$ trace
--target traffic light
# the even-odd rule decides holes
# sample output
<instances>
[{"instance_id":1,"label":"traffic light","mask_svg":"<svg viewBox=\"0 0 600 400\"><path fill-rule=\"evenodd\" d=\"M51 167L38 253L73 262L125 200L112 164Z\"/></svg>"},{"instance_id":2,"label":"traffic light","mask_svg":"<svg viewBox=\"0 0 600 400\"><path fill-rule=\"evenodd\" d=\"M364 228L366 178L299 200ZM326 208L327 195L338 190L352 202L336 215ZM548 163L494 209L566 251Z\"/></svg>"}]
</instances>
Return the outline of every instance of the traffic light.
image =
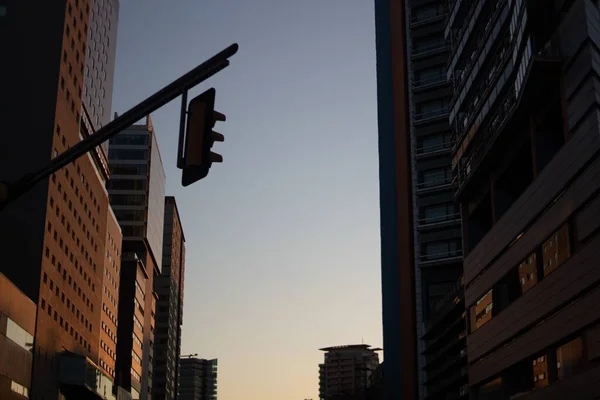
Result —
<instances>
[{"instance_id":1,"label":"traffic light","mask_svg":"<svg viewBox=\"0 0 600 400\"><path fill-rule=\"evenodd\" d=\"M182 185L187 186L206 177L213 162L222 162L222 156L211 151L214 141L223 142L225 137L222 134L212 131L216 121L226 121L225 115L214 110L216 90L212 88L191 100L188 107L184 150L183 157L181 161L183 171L182 176Z\"/></svg>"}]
</instances>

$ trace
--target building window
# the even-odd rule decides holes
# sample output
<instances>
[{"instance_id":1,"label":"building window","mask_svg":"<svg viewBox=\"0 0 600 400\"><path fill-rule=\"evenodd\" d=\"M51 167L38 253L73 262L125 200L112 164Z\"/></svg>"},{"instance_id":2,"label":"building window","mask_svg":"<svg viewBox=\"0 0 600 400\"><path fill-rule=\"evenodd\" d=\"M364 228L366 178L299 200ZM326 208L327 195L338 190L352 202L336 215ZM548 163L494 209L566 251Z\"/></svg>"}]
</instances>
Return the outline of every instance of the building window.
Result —
<instances>
[{"instance_id":1,"label":"building window","mask_svg":"<svg viewBox=\"0 0 600 400\"><path fill-rule=\"evenodd\" d=\"M427 188L436 187L444 185L451 183L452 179L452 168L437 168L425 171L421 173L420 181L417 187L421 189Z\"/></svg>"},{"instance_id":2,"label":"building window","mask_svg":"<svg viewBox=\"0 0 600 400\"><path fill-rule=\"evenodd\" d=\"M583 342L581 337L579 337L557 348L556 352L557 368L557 379L561 380L571 376L579 372L584 365L583 348Z\"/></svg>"},{"instance_id":3,"label":"building window","mask_svg":"<svg viewBox=\"0 0 600 400\"><path fill-rule=\"evenodd\" d=\"M11 381L11 391L12 391L26 398L29 398L29 393L28 388L27 388L22 385L21 385L14 381ZM1 10L1 5L0 8Z\"/></svg>"},{"instance_id":4,"label":"building window","mask_svg":"<svg viewBox=\"0 0 600 400\"><path fill-rule=\"evenodd\" d=\"M33 347L33 336L11 319L7 317L6 337L24 349L28 351L32 351Z\"/></svg>"},{"instance_id":5,"label":"building window","mask_svg":"<svg viewBox=\"0 0 600 400\"><path fill-rule=\"evenodd\" d=\"M493 290L491 290L480 298L475 305L470 308L470 314L471 332L475 331L482 326L492 319L493 303Z\"/></svg>"},{"instance_id":6,"label":"building window","mask_svg":"<svg viewBox=\"0 0 600 400\"><path fill-rule=\"evenodd\" d=\"M460 243L456 240L449 240L445 241L441 241L425 243L422 248L422 261L430 261L448 258L451 257L456 257L461 254Z\"/></svg>"},{"instance_id":7,"label":"building window","mask_svg":"<svg viewBox=\"0 0 600 400\"><path fill-rule=\"evenodd\" d=\"M537 257L535 253L533 253L518 266L518 273L519 281L521 289L521 294L526 292L538 283L537 266Z\"/></svg>"},{"instance_id":8,"label":"building window","mask_svg":"<svg viewBox=\"0 0 600 400\"><path fill-rule=\"evenodd\" d=\"M458 214L456 212L454 203L447 203L443 204L438 204L427 206L422 208L422 217L420 222L425 223L431 223L447 221L453 219L458 218Z\"/></svg>"},{"instance_id":9,"label":"building window","mask_svg":"<svg viewBox=\"0 0 600 400\"><path fill-rule=\"evenodd\" d=\"M542 257L544 276L547 276L567 260L570 256L569 233L568 224L564 224L561 228L552 234L552 236L545 241L542 246Z\"/></svg>"},{"instance_id":10,"label":"building window","mask_svg":"<svg viewBox=\"0 0 600 400\"><path fill-rule=\"evenodd\" d=\"M535 358L532 362L532 369L534 386L536 389L543 388L549 385L548 358L544 355Z\"/></svg>"}]
</instances>

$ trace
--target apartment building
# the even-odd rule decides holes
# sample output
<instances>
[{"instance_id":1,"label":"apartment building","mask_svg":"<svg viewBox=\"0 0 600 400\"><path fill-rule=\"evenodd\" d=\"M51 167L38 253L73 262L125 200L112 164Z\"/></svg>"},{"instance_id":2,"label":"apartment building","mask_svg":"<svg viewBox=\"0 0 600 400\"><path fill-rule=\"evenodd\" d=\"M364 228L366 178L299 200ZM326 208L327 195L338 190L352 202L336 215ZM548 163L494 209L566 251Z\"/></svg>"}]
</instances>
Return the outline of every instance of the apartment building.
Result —
<instances>
[{"instance_id":1,"label":"apartment building","mask_svg":"<svg viewBox=\"0 0 600 400\"><path fill-rule=\"evenodd\" d=\"M449 109L453 89L446 75L450 47L445 37L445 26L448 15L448 2L444 0L375 0L378 98L378 116L380 175L381 252L384 346L385 351L386 399L415 399L429 396L431 387L427 371L438 368L444 353L436 352L441 358L428 354L427 328L439 304L455 286L462 273L462 239L460 210L455 205L452 181L452 150L455 138L449 124Z\"/></svg>"},{"instance_id":2,"label":"apartment building","mask_svg":"<svg viewBox=\"0 0 600 400\"><path fill-rule=\"evenodd\" d=\"M596 1L585 0L569 1L506 0L469 2L452 1L445 33L452 46L448 75L454 87L449 119L457 140L453 153L456 197L461 206L463 222L465 303L468 316L468 373L472 399L520 398L528 400L558 398L594 399L599 397L600 315L600 274L597 264L600 248L600 133L598 105L598 73L600 12Z\"/></svg>"}]
</instances>

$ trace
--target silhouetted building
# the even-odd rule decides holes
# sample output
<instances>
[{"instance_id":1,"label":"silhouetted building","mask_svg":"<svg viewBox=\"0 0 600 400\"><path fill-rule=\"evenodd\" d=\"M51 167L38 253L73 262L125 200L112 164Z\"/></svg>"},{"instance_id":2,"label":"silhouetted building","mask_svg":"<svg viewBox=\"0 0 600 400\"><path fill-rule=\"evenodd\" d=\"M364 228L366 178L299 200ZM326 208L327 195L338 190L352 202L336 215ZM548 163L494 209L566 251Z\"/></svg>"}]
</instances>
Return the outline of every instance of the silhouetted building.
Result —
<instances>
[{"instance_id":1,"label":"silhouetted building","mask_svg":"<svg viewBox=\"0 0 600 400\"><path fill-rule=\"evenodd\" d=\"M463 211L465 303L468 311L468 348L469 380L473 396L478 399L504 399L520 397L528 399L594 399L600 396L600 346L600 270L597 265L600 254L600 125L598 75L600 13L596 1L505 0L501 1L453 1L446 28L446 35L452 45L448 75L455 88L449 117L457 142L453 150L456 195Z\"/></svg>"},{"instance_id":2,"label":"silhouetted building","mask_svg":"<svg viewBox=\"0 0 600 400\"><path fill-rule=\"evenodd\" d=\"M218 364L217 359L208 360L190 357L180 358L179 381L179 387L178 400L217 400L217 370Z\"/></svg>"},{"instance_id":3,"label":"silhouetted building","mask_svg":"<svg viewBox=\"0 0 600 400\"><path fill-rule=\"evenodd\" d=\"M321 400L340 399L366 399L367 389L369 387L371 375L379 365L378 349L365 344L351 345L329 347L320 349L325 352L324 357L324 362L319 365L319 391Z\"/></svg>"},{"instance_id":4,"label":"silhouetted building","mask_svg":"<svg viewBox=\"0 0 600 400\"><path fill-rule=\"evenodd\" d=\"M426 390L421 393L424 400L468 399L469 393L467 374L467 329L467 321L464 303L464 289L462 277L455 284L454 288L446 293L445 297L439 300L424 328L422 338L424 344L422 355L424 362L422 369L425 376L423 382Z\"/></svg>"},{"instance_id":5,"label":"silhouetted building","mask_svg":"<svg viewBox=\"0 0 600 400\"><path fill-rule=\"evenodd\" d=\"M375 0L378 96L382 279L383 319L387 399L415 399L427 395L425 368L427 361L425 355L424 328L431 318L438 303L454 285L462 273L462 238L460 213L453 200L452 151L455 140L449 125L449 111L452 88L446 76L450 47L444 37L445 23L448 13L448 0L418 1L390 0Z\"/></svg>"},{"instance_id":6,"label":"silhouetted building","mask_svg":"<svg viewBox=\"0 0 600 400\"><path fill-rule=\"evenodd\" d=\"M57 400L60 391L67 398L82 398L97 390L59 369L61 353L68 354L70 359L87 360L92 371L111 381L110 366L99 367L100 362L108 360L101 347L101 328L106 248L106 242L112 221L105 184L108 177L106 152L99 148L65 167L2 211L0 218L0 248L5 258L0 269L23 293L37 305L31 398ZM110 112L111 80L116 41L118 1L82 0L63 0L29 3L13 0L2 1L2 12L0 16L0 35L4 38L2 56L0 72L5 78L0 94L0 181L13 181L48 164L50 160L92 133L105 121L91 122L94 111L88 107L94 102ZM93 71L99 71L95 84L99 90L92 92L86 78ZM102 64L93 66L88 56L89 52L98 52ZM120 243L120 232L109 233ZM43 33L32 35L31 26ZM93 46L95 42L104 42L100 49Z\"/></svg>"},{"instance_id":7,"label":"silhouetted building","mask_svg":"<svg viewBox=\"0 0 600 400\"><path fill-rule=\"evenodd\" d=\"M145 399L150 398L152 386L152 361L154 349L155 311L157 296L153 288L154 276L161 273L164 212L165 175L152 123L149 115L143 124L133 125L110 140L109 155L111 178L108 187L112 207L122 229L123 240L122 263L120 280L117 361L117 380L122 387L132 390L133 398Z\"/></svg>"},{"instance_id":8,"label":"silhouetted building","mask_svg":"<svg viewBox=\"0 0 600 400\"><path fill-rule=\"evenodd\" d=\"M31 390L31 379L33 356L33 346L36 316L36 305L9 280L0 272L0 360L4 361L0 363L0 398L8 400L18 400L29 397Z\"/></svg>"},{"instance_id":9,"label":"silhouetted building","mask_svg":"<svg viewBox=\"0 0 600 400\"><path fill-rule=\"evenodd\" d=\"M153 361L153 400L175 400L179 362L183 308L183 293L185 266L185 238L180 217L174 197L168 196L165 199L162 273L156 277L154 285L158 298L156 305L155 350Z\"/></svg>"}]
</instances>

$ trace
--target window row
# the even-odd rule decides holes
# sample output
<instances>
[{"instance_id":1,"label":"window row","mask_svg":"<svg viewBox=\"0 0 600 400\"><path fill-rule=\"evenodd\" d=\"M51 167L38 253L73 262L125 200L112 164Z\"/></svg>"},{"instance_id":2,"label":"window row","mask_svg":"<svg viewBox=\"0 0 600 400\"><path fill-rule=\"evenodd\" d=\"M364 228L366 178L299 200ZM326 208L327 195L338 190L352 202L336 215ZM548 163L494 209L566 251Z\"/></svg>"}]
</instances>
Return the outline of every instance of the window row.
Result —
<instances>
[{"instance_id":1,"label":"window row","mask_svg":"<svg viewBox=\"0 0 600 400\"><path fill-rule=\"evenodd\" d=\"M472 333L496 316L507 307L558 268L571 257L571 242L569 232L569 223L565 223L541 244L524 260L518 265L511 269L508 274L495 285L470 308L470 329Z\"/></svg>"},{"instance_id":2,"label":"window row","mask_svg":"<svg viewBox=\"0 0 600 400\"><path fill-rule=\"evenodd\" d=\"M100 357L99 364L106 372L114 378L115 376L115 370L107 363Z\"/></svg>"},{"instance_id":3,"label":"window row","mask_svg":"<svg viewBox=\"0 0 600 400\"><path fill-rule=\"evenodd\" d=\"M85 305L93 312L94 306L90 299L77 283L74 277L70 274L68 274L66 268L63 268L62 265L50 251L46 246L45 256L56 269L60 276L62 275L63 282L69 285L73 290L82 300ZM46 273L44 271L43 278L44 284L48 278ZM83 277L83 272L80 264L79 266L80 270L79 271ZM54 282L50 279L51 286L54 286ZM90 286L90 288L95 288L93 282ZM56 285L58 289L58 282Z\"/></svg>"},{"instance_id":4,"label":"window row","mask_svg":"<svg viewBox=\"0 0 600 400\"><path fill-rule=\"evenodd\" d=\"M53 233L53 239L59 246L60 250L64 251L66 257L68 257L71 265L75 267L75 271L79 271L80 274L84 281L93 292L95 292L95 283L92 282L92 275L87 273L83 268L82 264L79 261L74 254L65 243L56 230L54 228ZM62 264L58 262L56 256L50 253L48 246L45 252L46 257L51 259L51 263L58 268L58 265L62 270ZM90 266L95 270L95 265L86 250L85 252L86 260ZM50 221L48 223L48 231L52 230ZM71 277L69 274L69 283L71 283ZM77 285L76 282L74 288L77 289ZM84 251L83 247L81 250Z\"/></svg>"},{"instance_id":5,"label":"window row","mask_svg":"<svg viewBox=\"0 0 600 400\"><path fill-rule=\"evenodd\" d=\"M61 291L57 283L56 286L51 278L50 280L45 272L43 274L43 283L48 285L50 289L55 295L73 314L76 318L80 320L81 324L83 325L91 331L92 329L92 324L84 317L84 313L79 310L64 291ZM89 305L93 312L93 303L89 302L89 298L86 299Z\"/></svg>"},{"instance_id":6,"label":"window row","mask_svg":"<svg viewBox=\"0 0 600 400\"><path fill-rule=\"evenodd\" d=\"M110 303L115 307L119 306L118 305L117 300L113 294L108 288L107 286L103 286L104 295L105 295Z\"/></svg>"},{"instance_id":7,"label":"window row","mask_svg":"<svg viewBox=\"0 0 600 400\"><path fill-rule=\"evenodd\" d=\"M109 326L102 321L101 323L101 327L102 329L109 337L113 342L115 345L117 341L117 335L111 330Z\"/></svg>"},{"instance_id":8,"label":"window row","mask_svg":"<svg viewBox=\"0 0 600 400\"><path fill-rule=\"evenodd\" d=\"M103 302L102 306L105 313L113 323L115 326L116 327L118 326L118 322L117 318L112 312L110 308Z\"/></svg>"},{"instance_id":9,"label":"window row","mask_svg":"<svg viewBox=\"0 0 600 400\"><path fill-rule=\"evenodd\" d=\"M477 400L492 400L510 398L517 395L521 396L546 387L575 375L589 367L590 363L586 358L585 342L581 334L555 345L504 370L500 375L481 385L477 389Z\"/></svg>"},{"instance_id":10,"label":"window row","mask_svg":"<svg viewBox=\"0 0 600 400\"><path fill-rule=\"evenodd\" d=\"M56 308L53 309L52 305L43 298L41 301L41 309L47 311L48 316L53 317L54 321L56 322L68 333L82 346L89 352L91 352L91 344L84 339L83 335L78 332L72 325L70 327L68 321L58 314ZM85 319L87 328L92 331L92 323L87 324L87 319ZM83 314L81 314L81 318L83 321Z\"/></svg>"},{"instance_id":11,"label":"window row","mask_svg":"<svg viewBox=\"0 0 600 400\"><path fill-rule=\"evenodd\" d=\"M102 340L101 339L100 343L102 350L104 350L107 355L114 361L116 360L116 354L114 350L105 342Z\"/></svg>"}]
</instances>

